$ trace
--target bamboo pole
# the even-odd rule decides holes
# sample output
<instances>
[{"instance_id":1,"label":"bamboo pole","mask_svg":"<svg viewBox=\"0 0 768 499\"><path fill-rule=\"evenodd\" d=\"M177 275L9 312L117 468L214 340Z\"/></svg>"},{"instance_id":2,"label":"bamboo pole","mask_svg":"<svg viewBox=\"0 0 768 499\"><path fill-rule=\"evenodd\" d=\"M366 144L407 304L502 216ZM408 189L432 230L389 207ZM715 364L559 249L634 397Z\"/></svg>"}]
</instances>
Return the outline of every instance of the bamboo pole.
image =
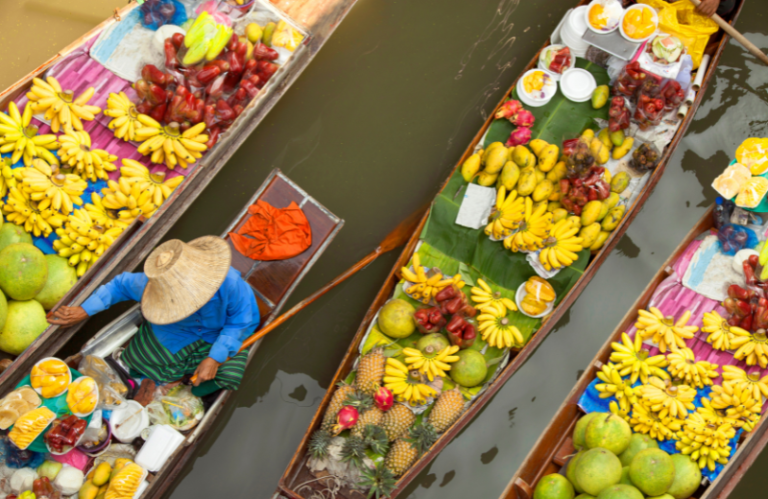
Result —
<instances>
[{"instance_id":1,"label":"bamboo pole","mask_svg":"<svg viewBox=\"0 0 768 499\"><path fill-rule=\"evenodd\" d=\"M718 15L714 14L710 17L714 21L729 35L745 47L750 52L758 58L765 64L768 65L768 56L760 49L752 43L742 34ZM698 8L701 4L700 0L689 0Z\"/></svg>"}]
</instances>

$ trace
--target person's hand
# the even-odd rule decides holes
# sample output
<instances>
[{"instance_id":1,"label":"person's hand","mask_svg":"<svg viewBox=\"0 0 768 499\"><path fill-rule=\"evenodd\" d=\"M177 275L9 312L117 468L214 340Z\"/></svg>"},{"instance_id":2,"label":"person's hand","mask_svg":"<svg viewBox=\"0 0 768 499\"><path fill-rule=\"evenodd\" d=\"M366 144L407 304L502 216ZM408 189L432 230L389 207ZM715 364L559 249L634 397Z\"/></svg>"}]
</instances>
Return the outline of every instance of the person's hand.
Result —
<instances>
[{"instance_id":1,"label":"person's hand","mask_svg":"<svg viewBox=\"0 0 768 499\"><path fill-rule=\"evenodd\" d=\"M708 17L710 17L715 14L720 4L720 0L700 0L700 5L695 8L697 12Z\"/></svg>"},{"instance_id":2,"label":"person's hand","mask_svg":"<svg viewBox=\"0 0 768 499\"><path fill-rule=\"evenodd\" d=\"M76 324L88 318L89 316L82 307L74 307L60 306L53 314L53 316L47 319L50 324L68 327Z\"/></svg>"},{"instance_id":3,"label":"person's hand","mask_svg":"<svg viewBox=\"0 0 768 499\"><path fill-rule=\"evenodd\" d=\"M212 358L206 357L198 366L194 374L195 378L194 385L197 386L206 381L214 379L220 364Z\"/></svg>"}]
</instances>

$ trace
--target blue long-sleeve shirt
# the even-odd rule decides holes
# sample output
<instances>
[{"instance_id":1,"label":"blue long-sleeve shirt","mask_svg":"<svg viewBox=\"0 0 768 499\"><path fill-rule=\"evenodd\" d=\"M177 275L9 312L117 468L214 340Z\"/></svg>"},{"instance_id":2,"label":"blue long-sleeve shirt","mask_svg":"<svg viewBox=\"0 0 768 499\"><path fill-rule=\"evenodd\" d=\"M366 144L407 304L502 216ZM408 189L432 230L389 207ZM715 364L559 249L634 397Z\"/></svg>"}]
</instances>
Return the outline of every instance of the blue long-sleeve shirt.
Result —
<instances>
[{"instance_id":1,"label":"blue long-sleeve shirt","mask_svg":"<svg viewBox=\"0 0 768 499\"><path fill-rule=\"evenodd\" d=\"M208 356L220 363L237 354L242 342L253 332L260 322L260 314L253 292L237 270L230 268L224 282L211 300L195 313L179 322L167 325L152 325L152 329L160 343L173 354L195 341L202 339L213 345ZM144 273L124 273L119 275L110 282L100 287L81 305L89 317L114 305L127 300L140 301L148 280Z\"/></svg>"}]
</instances>

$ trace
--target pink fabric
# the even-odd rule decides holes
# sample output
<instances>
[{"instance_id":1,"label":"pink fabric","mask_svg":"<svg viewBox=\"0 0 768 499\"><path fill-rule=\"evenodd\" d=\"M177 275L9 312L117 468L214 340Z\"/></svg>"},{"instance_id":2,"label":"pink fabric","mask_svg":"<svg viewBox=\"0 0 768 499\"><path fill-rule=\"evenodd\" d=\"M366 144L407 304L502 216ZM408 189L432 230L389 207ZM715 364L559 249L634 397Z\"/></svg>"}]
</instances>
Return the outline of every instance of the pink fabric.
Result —
<instances>
[{"instance_id":1,"label":"pink fabric","mask_svg":"<svg viewBox=\"0 0 768 499\"><path fill-rule=\"evenodd\" d=\"M69 465L78 469L84 471L87 464L90 458L80 451L76 449L73 449L69 452L62 455L56 455L50 454L50 458L60 463Z\"/></svg>"}]
</instances>

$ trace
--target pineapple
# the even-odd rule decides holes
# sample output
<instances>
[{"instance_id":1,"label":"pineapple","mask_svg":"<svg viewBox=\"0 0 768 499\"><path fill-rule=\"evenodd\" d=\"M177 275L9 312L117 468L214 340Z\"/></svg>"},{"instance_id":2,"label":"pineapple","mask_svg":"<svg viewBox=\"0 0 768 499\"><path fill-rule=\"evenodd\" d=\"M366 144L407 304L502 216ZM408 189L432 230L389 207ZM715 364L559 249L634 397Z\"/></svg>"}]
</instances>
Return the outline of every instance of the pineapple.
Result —
<instances>
[{"instance_id":1,"label":"pineapple","mask_svg":"<svg viewBox=\"0 0 768 499\"><path fill-rule=\"evenodd\" d=\"M367 410L360 416L356 425L352 428L351 433L353 436L362 437L365 429L368 425L378 426L384 416L384 412L376 407L372 407Z\"/></svg>"},{"instance_id":2,"label":"pineapple","mask_svg":"<svg viewBox=\"0 0 768 499\"><path fill-rule=\"evenodd\" d=\"M359 468L362 463L363 458L366 456L365 452L367 447L363 439L359 437L352 436L344 440L345 441L341 451L342 461L347 462L351 462L354 466Z\"/></svg>"},{"instance_id":3,"label":"pineapple","mask_svg":"<svg viewBox=\"0 0 768 499\"><path fill-rule=\"evenodd\" d=\"M355 382L357 389L368 395L372 396L380 386L384 375L386 361L381 348L375 348L367 354L361 357L359 363Z\"/></svg>"},{"instance_id":4,"label":"pineapple","mask_svg":"<svg viewBox=\"0 0 768 499\"><path fill-rule=\"evenodd\" d=\"M433 427L429 423L417 426L411 429L407 438L400 437L390 449L385 459L385 466L396 476L400 476L406 472L415 462L420 455L431 447L433 443L437 440L437 436Z\"/></svg>"},{"instance_id":5,"label":"pineapple","mask_svg":"<svg viewBox=\"0 0 768 499\"><path fill-rule=\"evenodd\" d=\"M368 425L363 432L363 438L364 442L374 453L384 455L386 454L389 448L389 441L385 431L379 426Z\"/></svg>"},{"instance_id":6,"label":"pineapple","mask_svg":"<svg viewBox=\"0 0 768 499\"><path fill-rule=\"evenodd\" d=\"M309 450L313 458L318 459L323 459L328 456L328 446L333 436L327 431L322 429L314 432L309 443Z\"/></svg>"},{"instance_id":7,"label":"pineapple","mask_svg":"<svg viewBox=\"0 0 768 499\"><path fill-rule=\"evenodd\" d=\"M441 393L434 407L429 416L429 422L434 428L437 433L441 433L447 430L450 426L454 424L459 417L463 413L464 407L464 398L458 388Z\"/></svg>"},{"instance_id":8,"label":"pineapple","mask_svg":"<svg viewBox=\"0 0 768 499\"><path fill-rule=\"evenodd\" d=\"M340 383L332 398L324 417L322 425L322 429L329 431L336 423L336 418L338 413L345 404L347 397L355 392L355 388L348 384Z\"/></svg>"},{"instance_id":9,"label":"pineapple","mask_svg":"<svg viewBox=\"0 0 768 499\"><path fill-rule=\"evenodd\" d=\"M368 498L383 499L389 498L394 488L396 481L394 476L390 470L381 462L373 468L365 467L361 472L361 479L358 485L364 490L369 488Z\"/></svg>"},{"instance_id":10,"label":"pineapple","mask_svg":"<svg viewBox=\"0 0 768 499\"><path fill-rule=\"evenodd\" d=\"M416 418L412 411L402 404L396 403L390 410L385 413L380 425L386 432L390 442L396 440L406 432L414 422Z\"/></svg>"}]
</instances>

